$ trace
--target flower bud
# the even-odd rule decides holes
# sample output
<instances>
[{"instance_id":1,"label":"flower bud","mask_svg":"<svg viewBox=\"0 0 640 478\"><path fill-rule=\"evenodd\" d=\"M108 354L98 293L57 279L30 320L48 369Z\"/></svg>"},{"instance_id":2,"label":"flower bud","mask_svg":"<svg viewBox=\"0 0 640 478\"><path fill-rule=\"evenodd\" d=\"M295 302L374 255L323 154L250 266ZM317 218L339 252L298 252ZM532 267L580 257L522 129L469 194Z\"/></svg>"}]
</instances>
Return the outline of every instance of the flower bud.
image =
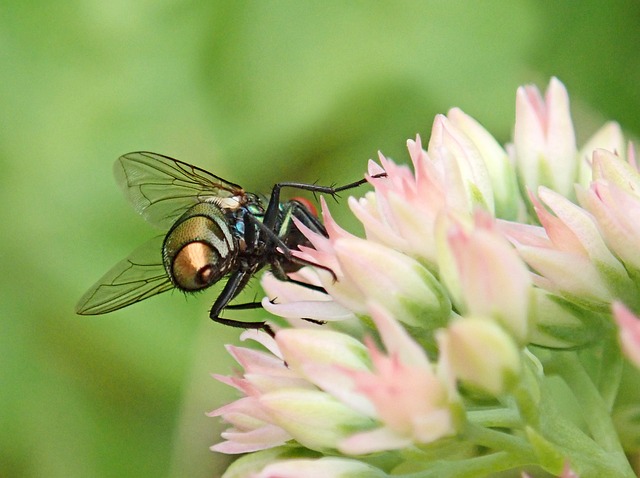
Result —
<instances>
[{"instance_id":1,"label":"flower bud","mask_svg":"<svg viewBox=\"0 0 640 478\"><path fill-rule=\"evenodd\" d=\"M312 450L323 451L336 449L340 441L347 437L354 430L370 428L374 424L372 420L340 402L330 395L324 392L313 390L296 388L298 389L284 389L261 395L259 401L264 410L268 413L274 423L287 432L300 444Z\"/></svg>"},{"instance_id":2,"label":"flower bud","mask_svg":"<svg viewBox=\"0 0 640 478\"><path fill-rule=\"evenodd\" d=\"M383 302L396 319L408 325L432 329L442 325L449 316L451 306L448 297L440 284L430 272L418 262L410 257L374 242L355 238L337 240L334 247L344 278L349 288L357 290L363 301L375 300ZM328 291L331 286L327 285Z\"/></svg>"},{"instance_id":3,"label":"flower bud","mask_svg":"<svg viewBox=\"0 0 640 478\"><path fill-rule=\"evenodd\" d=\"M609 122L604 125L587 141L578 154L579 168L578 179L578 183L586 188L593 179L592 159L594 152L598 149L602 149L620 155L624 153L624 138L619 124L614 122Z\"/></svg>"},{"instance_id":4,"label":"flower bud","mask_svg":"<svg viewBox=\"0 0 640 478\"><path fill-rule=\"evenodd\" d=\"M533 344L549 348L563 349L581 347L599 341L610 327L610 319L602 313L585 309L574 304L564 298L535 287L534 291L535 303L533 308L532 327L529 340Z\"/></svg>"},{"instance_id":5,"label":"flower bud","mask_svg":"<svg viewBox=\"0 0 640 478\"><path fill-rule=\"evenodd\" d=\"M428 155L435 162L440 164L441 169L447 172L444 177L454 179L453 185L463 189L466 195L468 205L466 209L470 211L479 206L493 214L494 210L494 198L488 171L480 152L471 140L444 115L437 115L434 121L428 148Z\"/></svg>"},{"instance_id":6,"label":"flower bud","mask_svg":"<svg viewBox=\"0 0 640 478\"><path fill-rule=\"evenodd\" d=\"M524 189L537 190L539 185L544 185L566 196L572 196L574 183L577 175L576 145L574 129L570 115L568 95L563 83L552 77L543 101L539 90L533 86L520 87L517 91L516 100L516 120L514 134L515 159L518 170L519 179Z\"/></svg>"},{"instance_id":7,"label":"flower bud","mask_svg":"<svg viewBox=\"0 0 640 478\"><path fill-rule=\"evenodd\" d=\"M451 123L466 136L478 152L480 160L484 163L488 173L495 203L495 216L510 220L516 219L521 203L514 169L506 152L490 133L475 120L458 108L454 108L448 111L447 117Z\"/></svg>"},{"instance_id":8,"label":"flower bud","mask_svg":"<svg viewBox=\"0 0 640 478\"><path fill-rule=\"evenodd\" d=\"M466 384L488 393L493 396L498 396L507 391L517 378L521 367L518 349L513 339L497 324L489 319L474 317L469 317L454 321L445 329L439 330L436 335L440 351L444 360L448 361L455 376Z\"/></svg>"},{"instance_id":9,"label":"flower bud","mask_svg":"<svg viewBox=\"0 0 640 478\"><path fill-rule=\"evenodd\" d=\"M493 219L486 213L477 211L473 227L449 216L446 242L442 246L441 276L454 297L461 312L491 318L502 324L520 343L525 343L528 335L529 308L532 285L529 273L525 265L509 242L496 228Z\"/></svg>"},{"instance_id":10,"label":"flower bud","mask_svg":"<svg viewBox=\"0 0 640 478\"><path fill-rule=\"evenodd\" d=\"M365 463L358 461L344 458L330 457L315 459L295 459L279 461L268 465L260 472L252 475L250 478L298 478L302 477L307 478L383 478L389 476L379 469Z\"/></svg>"}]
</instances>

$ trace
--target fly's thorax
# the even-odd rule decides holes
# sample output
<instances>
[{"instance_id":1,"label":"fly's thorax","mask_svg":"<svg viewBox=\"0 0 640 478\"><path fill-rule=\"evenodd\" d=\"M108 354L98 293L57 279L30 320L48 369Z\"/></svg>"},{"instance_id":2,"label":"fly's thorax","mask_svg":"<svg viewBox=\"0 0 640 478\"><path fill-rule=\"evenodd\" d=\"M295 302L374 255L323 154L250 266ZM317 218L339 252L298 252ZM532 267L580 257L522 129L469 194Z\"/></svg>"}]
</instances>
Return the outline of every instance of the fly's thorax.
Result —
<instances>
[{"instance_id":1,"label":"fly's thorax","mask_svg":"<svg viewBox=\"0 0 640 478\"><path fill-rule=\"evenodd\" d=\"M258 221L262 222L264 215L264 208L258 196L246 194L250 200L242 208L227 214L227 222L232 226L232 232L237 240L238 247L241 252L250 251L254 251L259 247L260 237L260 230L254 226L252 221L247 221L247 215L251 216Z\"/></svg>"},{"instance_id":2,"label":"fly's thorax","mask_svg":"<svg viewBox=\"0 0 640 478\"><path fill-rule=\"evenodd\" d=\"M230 271L237 256L237 240L232 233L226 216L216 204L203 202L193 206L184 213L175 223L166 236L163 245L163 261L167 273L176 287L186 291L194 291L206 288L219 280Z\"/></svg>"}]
</instances>

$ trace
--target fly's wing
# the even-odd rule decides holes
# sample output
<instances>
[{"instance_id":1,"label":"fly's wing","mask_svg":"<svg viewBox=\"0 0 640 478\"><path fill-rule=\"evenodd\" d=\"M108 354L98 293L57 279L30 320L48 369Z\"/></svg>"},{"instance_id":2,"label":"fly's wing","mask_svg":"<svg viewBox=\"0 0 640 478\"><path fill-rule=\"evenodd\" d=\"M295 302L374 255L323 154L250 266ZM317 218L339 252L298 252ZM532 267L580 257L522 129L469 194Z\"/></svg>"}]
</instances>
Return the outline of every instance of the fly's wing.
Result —
<instances>
[{"instance_id":1,"label":"fly's wing","mask_svg":"<svg viewBox=\"0 0 640 478\"><path fill-rule=\"evenodd\" d=\"M164 229L168 229L182 213L191 206L200 202L221 199L235 198L239 201L244 198L245 192L240 186L229 182L200 168L166 156L149 152L133 152L121 156L114 165L114 172L116 180L135 209L150 223Z\"/></svg>"},{"instance_id":2,"label":"fly's wing","mask_svg":"<svg viewBox=\"0 0 640 478\"><path fill-rule=\"evenodd\" d=\"M173 285L166 273L162 260L161 251L163 240L163 236L158 236L146 243L116 265L110 270L82 296L76 307L76 312L81 315L97 315L114 311L171 289Z\"/></svg>"}]
</instances>

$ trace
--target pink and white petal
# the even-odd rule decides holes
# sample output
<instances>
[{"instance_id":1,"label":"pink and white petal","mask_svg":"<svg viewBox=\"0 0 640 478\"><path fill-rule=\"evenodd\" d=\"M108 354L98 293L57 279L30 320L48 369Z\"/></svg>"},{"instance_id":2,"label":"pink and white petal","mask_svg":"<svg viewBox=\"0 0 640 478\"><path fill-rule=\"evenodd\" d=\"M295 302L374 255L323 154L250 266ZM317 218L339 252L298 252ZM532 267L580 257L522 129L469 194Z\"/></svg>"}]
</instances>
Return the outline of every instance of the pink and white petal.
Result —
<instances>
[{"instance_id":1,"label":"pink and white petal","mask_svg":"<svg viewBox=\"0 0 640 478\"><path fill-rule=\"evenodd\" d=\"M223 417L224 421L232 425L237 429L245 431L259 428L270 422L270 417L260 405L258 400L253 397L243 397L207 413L206 416L211 417Z\"/></svg>"},{"instance_id":2,"label":"pink and white petal","mask_svg":"<svg viewBox=\"0 0 640 478\"><path fill-rule=\"evenodd\" d=\"M530 187L537 186L539 181L537 160L536 156L540 153L546 143L545 132L545 106L539 91L535 86L522 86L517 89L516 96L516 116L514 132L514 148L518 167L523 173L526 183Z\"/></svg>"},{"instance_id":3,"label":"pink and white petal","mask_svg":"<svg viewBox=\"0 0 640 478\"><path fill-rule=\"evenodd\" d=\"M419 209L414 202L408 202L405 197L398 194L390 194L387 199L390 206L394 211L398 234L404 238L407 244L403 250L413 255L426 259L431 262L435 262L436 249L435 242L432 238L434 233L434 226L436 218L441 209L433 207Z\"/></svg>"},{"instance_id":4,"label":"pink and white petal","mask_svg":"<svg viewBox=\"0 0 640 478\"><path fill-rule=\"evenodd\" d=\"M619 328L619 339L623 353L636 367L640 368L640 319L632 313L629 309L619 302L614 302L612 306L615 320Z\"/></svg>"},{"instance_id":5,"label":"pink and white petal","mask_svg":"<svg viewBox=\"0 0 640 478\"><path fill-rule=\"evenodd\" d=\"M260 344L272 354L277 358L282 359L281 355L274 338L269 334L261 330L253 329L246 329L240 336L240 341L252 340ZM277 360L273 362L269 360L270 363L274 363L277 364ZM282 367L277 366L278 369ZM251 348L246 350L252 350Z\"/></svg>"},{"instance_id":6,"label":"pink and white petal","mask_svg":"<svg viewBox=\"0 0 640 478\"><path fill-rule=\"evenodd\" d=\"M404 165L400 165L391 160L386 158L380 151L378 154L378 158L382 167L386 171L387 175L384 181L377 182L375 185L377 191L382 191L383 193L389 190L403 191L408 185L414 182L414 177L408 166Z\"/></svg>"},{"instance_id":7,"label":"pink and white petal","mask_svg":"<svg viewBox=\"0 0 640 478\"><path fill-rule=\"evenodd\" d=\"M449 152L457 165L461 175L468 188L472 185L475 194L470 194L469 198L472 204L480 204L493 214L494 208L494 196L486 164L476 146L466 134L444 115L437 115L429 143L428 150L430 151L435 140L434 146L440 146Z\"/></svg>"},{"instance_id":8,"label":"pink and white petal","mask_svg":"<svg viewBox=\"0 0 640 478\"><path fill-rule=\"evenodd\" d=\"M334 244L338 259L342 265L345 276L344 284L358 291L362 301L369 297L384 297L388 308L393 312L398 320L411 325L422 326L433 326L450 312L450 304L441 286L429 271L417 261L406 255L382 245L360 239L341 239ZM423 324L414 312L419 307L423 309L425 316L429 315L429 324ZM366 312L366 303L361 308L353 311L359 313Z\"/></svg>"},{"instance_id":9,"label":"pink and white petal","mask_svg":"<svg viewBox=\"0 0 640 478\"><path fill-rule=\"evenodd\" d=\"M491 182L496 202L513 202L513 197L515 181L515 174L511 166L506 152L491 134L474 119L458 108L453 108L447 112L447 116L451 122L465 134L473 143L482 156L482 161L486 164L489 176L491 177Z\"/></svg>"},{"instance_id":10,"label":"pink and white petal","mask_svg":"<svg viewBox=\"0 0 640 478\"><path fill-rule=\"evenodd\" d=\"M504 236L499 233L492 218L485 211L477 211L474 218L476 228L468 230L461 223L453 222L449 230L448 241L457 265L459 281L467 312L473 315L491 317L501 322L522 342L526 339L528 328L529 302L532 284L530 274L523 261Z\"/></svg>"},{"instance_id":11,"label":"pink and white petal","mask_svg":"<svg viewBox=\"0 0 640 478\"><path fill-rule=\"evenodd\" d=\"M551 247L552 245L547 233L543 227L498 219L496 223L499 229L510 241L516 245L523 245L544 248Z\"/></svg>"},{"instance_id":12,"label":"pink and white petal","mask_svg":"<svg viewBox=\"0 0 640 478\"><path fill-rule=\"evenodd\" d=\"M352 319L356 316L348 309L334 301L303 301L284 303L272 303L267 299L263 299L262 304L264 309L273 314L288 319L294 319L311 318L315 320L328 322ZM306 321L302 324L297 324L303 327L312 327L317 325Z\"/></svg>"},{"instance_id":13,"label":"pink and white petal","mask_svg":"<svg viewBox=\"0 0 640 478\"><path fill-rule=\"evenodd\" d=\"M570 252L579 253L586 256L587 252L583 244L573 230L568 226L574 222L574 216L579 213L570 205L576 206L564 197L545 187L540 187L537 192L545 202L557 215L551 214L533 194L530 194L530 198L539 219L555 249Z\"/></svg>"},{"instance_id":14,"label":"pink and white petal","mask_svg":"<svg viewBox=\"0 0 640 478\"><path fill-rule=\"evenodd\" d=\"M256 391L253 396L287 388L314 389L315 387L305 379L298 377L289 377L273 376L261 374L246 374L245 376L247 380L253 387Z\"/></svg>"},{"instance_id":15,"label":"pink and white petal","mask_svg":"<svg viewBox=\"0 0 640 478\"><path fill-rule=\"evenodd\" d=\"M589 190L578 189L578 195L581 204L593 214L597 222L599 229L609 246L624 263L629 268L640 270L640 255L637 251L640 238L640 199L635 194L630 194L614 185L603 181L594 181Z\"/></svg>"},{"instance_id":16,"label":"pink and white petal","mask_svg":"<svg viewBox=\"0 0 640 478\"><path fill-rule=\"evenodd\" d=\"M389 219L394 219L386 216L381 217L371 211L370 204L366 199L350 197L348 203L351 210L356 217L364 226L367 239L384 244L399 250L408 250L408 242L398 233L398 229L394 225L389 223Z\"/></svg>"},{"instance_id":17,"label":"pink and white petal","mask_svg":"<svg viewBox=\"0 0 640 478\"><path fill-rule=\"evenodd\" d=\"M360 455L389 450L403 449L412 445L412 440L407 436L400 435L385 427L382 427L365 432L355 434L343 440L339 443L338 448L342 453L349 455Z\"/></svg>"},{"instance_id":18,"label":"pink and white petal","mask_svg":"<svg viewBox=\"0 0 640 478\"><path fill-rule=\"evenodd\" d=\"M357 369L366 369L368 365L366 348L360 341L346 334L326 329L283 329L277 334L276 339L289 368L294 372L300 373L302 365L309 364L336 364Z\"/></svg>"},{"instance_id":19,"label":"pink and white petal","mask_svg":"<svg viewBox=\"0 0 640 478\"><path fill-rule=\"evenodd\" d=\"M396 355L403 364L415 367L421 367L432 373L432 367L422 348L407 332L385 307L378 302L372 300L367 305L372 318L380 335L386 350L389 355Z\"/></svg>"},{"instance_id":20,"label":"pink and white petal","mask_svg":"<svg viewBox=\"0 0 640 478\"><path fill-rule=\"evenodd\" d=\"M325 457L318 459L294 459L279 461L269 464L265 467L259 473L251 475L250 478L338 478L357 477L380 478L387 477L387 474L372 466L362 462L343 458Z\"/></svg>"},{"instance_id":21,"label":"pink and white petal","mask_svg":"<svg viewBox=\"0 0 640 478\"><path fill-rule=\"evenodd\" d=\"M577 173L575 134L570 114L568 94L562 83L553 77L547 89L544 102L537 88L530 86L518 88L516 99L516 122L514 132L514 143L519 174L527 187L535 188L542 183L563 194L568 195L572 193Z\"/></svg>"},{"instance_id":22,"label":"pink and white petal","mask_svg":"<svg viewBox=\"0 0 640 478\"><path fill-rule=\"evenodd\" d=\"M233 454L248 453L275 447L284 444L292 438L289 434L279 427L267 424L260 428L246 432L233 430L222 432L221 437L227 440L210 447L212 451L228 454Z\"/></svg>"},{"instance_id":23,"label":"pink and white petal","mask_svg":"<svg viewBox=\"0 0 640 478\"><path fill-rule=\"evenodd\" d=\"M254 396L260 392L247 380L243 377L233 376L227 376L219 374L211 374L212 377L220 382L237 389L245 395L248 396Z\"/></svg>"},{"instance_id":24,"label":"pink and white petal","mask_svg":"<svg viewBox=\"0 0 640 478\"><path fill-rule=\"evenodd\" d=\"M379 165L374 161L369 159L368 164L368 174L369 176L373 176L381 174L386 172L384 168ZM373 183L376 184L378 183Z\"/></svg>"},{"instance_id":25,"label":"pink and white petal","mask_svg":"<svg viewBox=\"0 0 640 478\"><path fill-rule=\"evenodd\" d=\"M597 306L609 303L613 298L611 292L589 259L577 254L571 254L554 250L535 248L524 246L517 246L518 251L523 259L534 269L539 273L542 279L548 281L545 288L552 284L548 290L567 296L584 304ZM541 282L534 277L534 282L537 286Z\"/></svg>"},{"instance_id":26,"label":"pink and white petal","mask_svg":"<svg viewBox=\"0 0 640 478\"><path fill-rule=\"evenodd\" d=\"M569 96L565 87L557 78L553 77L550 82L545 95L545 99L547 110L547 128L546 132L548 147L553 158L557 160L559 164L554 164L555 168L564 166L566 170L571 167L573 157L576 153L575 134L573 124L570 113ZM568 177L575 172L567 170L566 177ZM571 184L565 185L570 188Z\"/></svg>"},{"instance_id":27,"label":"pink and white petal","mask_svg":"<svg viewBox=\"0 0 640 478\"><path fill-rule=\"evenodd\" d=\"M640 175L635 164L635 154L628 154L630 161L625 161L619 156L610 151L602 149L596 149L593 154L593 179L596 180L602 179L614 184L619 188L631 194L638 195L640 190ZM633 151L632 147L629 151Z\"/></svg>"},{"instance_id":28,"label":"pink and white petal","mask_svg":"<svg viewBox=\"0 0 640 478\"><path fill-rule=\"evenodd\" d=\"M445 436L453 435L455 428L450 410L446 409L436 409L427 414L416 415L413 419L413 436L415 440L421 443L431 443Z\"/></svg>"},{"instance_id":29,"label":"pink and white petal","mask_svg":"<svg viewBox=\"0 0 640 478\"><path fill-rule=\"evenodd\" d=\"M229 353L244 369L246 373L262 373L286 376L291 374L280 357L278 352L278 356L274 356L265 352L227 344L226 348Z\"/></svg>"},{"instance_id":30,"label":"pink and white petal","mask_svg":"<svg viewBox=\"0 0 640 478\"><path fill-rule=\"evenodd\" d=\"M333 449L345 436L348 430L361 429L371 424L371 419L356 412L325 392L308 390L288 389L265 394L260 397L260 405L268 411L272 422L289 432L300 444L313 450Z\"/></svg>"},{"instance_id":31,"label":"pink and white petal","mask_svg":"<svg viewBox=\"0 0 640 478\"><path fill-rule=\"evenodd\" d=\"M593 216L587 211L554 192L545 188L540 188L539 194L542 200L551 207L557 216L572 232L585 252L593 263L607 269L607 274L624 278L628 277L624 267L608 248L598 228ZM558 244L554 241L557 248L563 251L565 246ZM574 245L570 250L574 252L580 249ZM633 209L627 212L632 213ZM551 235L550 231L546 231Z\"/></svg>"},{"instance_id":32,"label":"pink and white petal","mask_svg":"<svg viewBox=\"0 0 640 478\"><path fill-rule=\"evenodd\" d=\"M603 149L623 156L625 147L624 142L624 138L620 125L615 122L607 122L585 143L578 154L579 166L579 176L578 183L586 187L593 180L592 161L593 152L597 149Z\"/></svg>"},{"instance_id":33,"label":"pink and white petal","mask_svg":"<svg viewBox=\"0 0 640 478\"><path fill-rule=\"evenodd\" d=\"M276 298L278 302L282 303L291 302L319 300L331 300L328 296L322 292L301 286L291 281L283 281L276 278L269 271L262 275L261 286L265 290L267 298ZM299 275L295 279L313 285L319 285L317 274L312 272L314 280L312 282L306 277L311 274Z\"/></svg>"},{"instance_id":34,"label":"pink and white petal","mask_svg":"<svg viewBox=\"0 0 640 478\"><path fill-rule=\"evenodd\" d=\"M343 367L337 366L330 366L314 364L304 364L303 369L304 375L317 386L357 412L369 417L375 418L377 415L374 404L367 397L355 389L355 384L350 372Z\"/></svg>"}]
</instances>

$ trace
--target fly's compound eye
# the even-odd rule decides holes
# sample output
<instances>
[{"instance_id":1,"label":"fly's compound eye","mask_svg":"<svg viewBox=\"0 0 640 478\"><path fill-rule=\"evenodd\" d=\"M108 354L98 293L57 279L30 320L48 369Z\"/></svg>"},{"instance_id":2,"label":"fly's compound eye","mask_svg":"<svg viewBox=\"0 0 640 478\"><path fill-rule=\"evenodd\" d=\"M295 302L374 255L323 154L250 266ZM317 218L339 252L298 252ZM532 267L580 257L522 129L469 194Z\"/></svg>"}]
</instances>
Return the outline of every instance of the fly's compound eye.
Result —
<instances>
[{"instance_id":1,"label":"fly's compound eye","mask_svg":"<svg viewBox=\"0 0 640 478\"><path fill-rule=\"evenodd\" d=\"M178 287L184 290L193 291L199 290L207 287L213 284L218 278L216 270L218 259L211 246L202 242L191 242L183 247L175 256L171 265L171 277Z\"/></svg>"},{"instance_id":2,"label":"fly's compound eye","mask_svg":"<svg viewBox=\"0 0 640 478\"><path fill-rule=\"evenodd\" d=\"M186 291L196 291L208 287L222 278L228 271L230 259L234 254L235 250L228 226L224 221L224 217L216 211L206 211L208 215L202 215L202 204L186 213L183 217L178 220L172 229L167 235L163 247L163 258L166 271L175 286Z\"/></svg>"}]
</instances>

